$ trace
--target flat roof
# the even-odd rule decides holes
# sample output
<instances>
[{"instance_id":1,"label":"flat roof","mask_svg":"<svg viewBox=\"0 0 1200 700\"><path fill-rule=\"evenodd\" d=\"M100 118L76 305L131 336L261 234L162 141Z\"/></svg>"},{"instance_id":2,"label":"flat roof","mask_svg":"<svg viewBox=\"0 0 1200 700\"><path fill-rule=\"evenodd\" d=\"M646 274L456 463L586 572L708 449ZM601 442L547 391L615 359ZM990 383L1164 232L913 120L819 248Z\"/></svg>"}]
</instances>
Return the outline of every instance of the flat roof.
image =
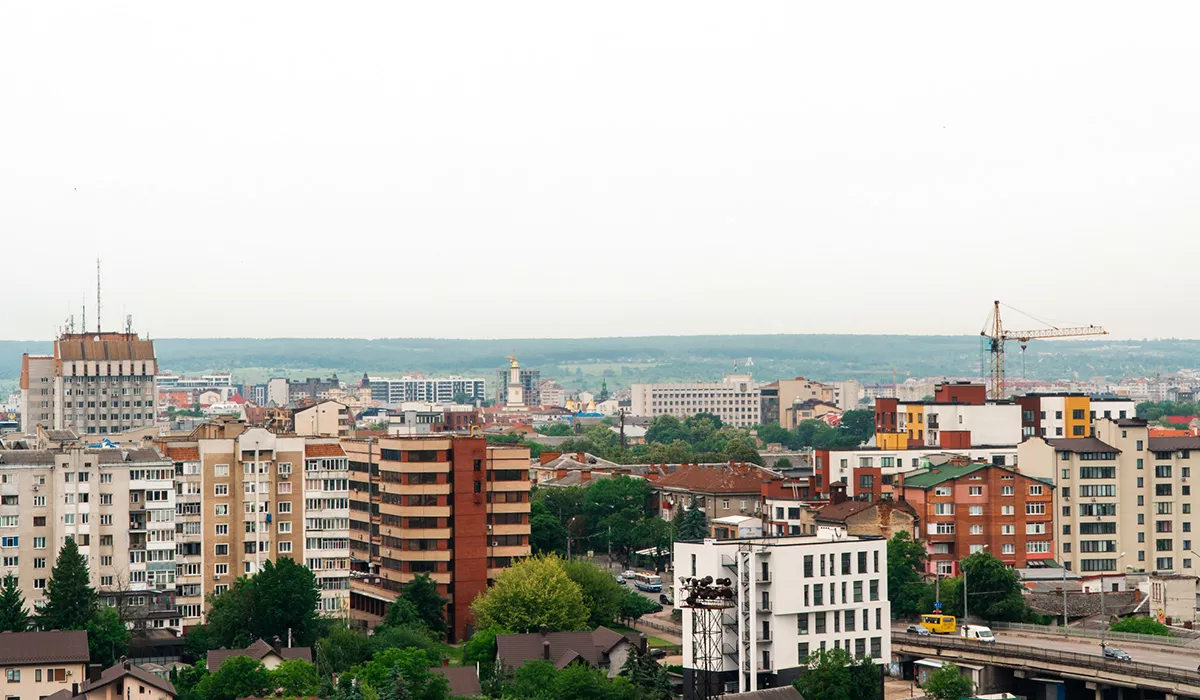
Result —
<instances>
[{"instance_id":1,"label":"flat roof","mask_svg":"<svg viewBox=\"0 0 1200 700\"><path fill-rule=\"evenodd\" d=\"M817 534L802 534L802 535L768 536L733 538L707 538L700 540L681 541L679 543L703 545L712 544L716 545L733 544L756 544L774 546L796 546L813 545L863 541L863 542L886 541L884 537L877 535L847 535L843 537L833 537Z\"/></svg>"}]
</instances>

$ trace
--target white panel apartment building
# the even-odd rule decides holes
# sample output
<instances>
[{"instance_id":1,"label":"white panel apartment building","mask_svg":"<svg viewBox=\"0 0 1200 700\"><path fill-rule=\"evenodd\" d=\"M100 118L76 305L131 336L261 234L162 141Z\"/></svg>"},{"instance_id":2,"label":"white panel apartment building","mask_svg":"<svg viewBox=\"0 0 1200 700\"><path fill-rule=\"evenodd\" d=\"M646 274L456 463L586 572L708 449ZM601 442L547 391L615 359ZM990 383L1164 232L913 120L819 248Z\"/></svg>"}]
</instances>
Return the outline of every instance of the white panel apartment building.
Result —
<instances>
[{"instance_id":1,"label":"white panel apartment building","mask_svg":"<svg viewBox=\"0 0 1200 700\"><path fill-rule=\"evenodd\" d=\"M670 384L634 384L631 388L631 408L633 415L653 418L662 415L671 415L681 419L700 413L710 413L719 417L723 423L739 427L748 427L761 423L761 405L760 384L754 382L750 375L727 375L719 382L676 383Z\"/></svg>"},{"instance_id":2,"label":"white panel apartment building","mask_svg":"<svg viewBox=\"0 0 1200 700\"><path fill-rule=\"evenodd\" d=\"M720 663L720 679L730 691L746 691L788 685L798 676L807 656L822 649L845 648L854 656L867 656L881 663L890 661L890 609L887 588L886 539L855 537L824 528L819 535L682 542L674 544L674 570L677 577L732 578L737 606L725 612L718 645L725 650ZM688 687L697 667L692 644L684 644L684 683ZM686 607L683 611L683 639L691 639L693 632L693 615ZM675 600L683 601L687 595L675 580ZM755 673L739 673L737 669L754 667Z\"/></svg>"},{"instance_id":3,"label":"white panel apartment building","mask_svg":"<svg viewBox=\"0 0 1200 700\"><path fill-rule=\"evenodd\" d=\"M180 629L180 620L175 608L176 561L175 489L173 464L151 449L128 450L67 447L56 449L0 450L0 574L16 574L27 603L35 607L43 601L44 591L59 550L69 538L74 539L88 563L92 583L104 604L119 606L125 619L136 628Z\"/></svg>"},{"instance_id":4,"label":"white panel apartment building","mask_svg":"<svg viewBox=\"0 0 1200 700\"><path fill-rule=\"evenodd\" d=\"M450 377L442 378L434 378L405 376L400 378L370 377L368 381L372 400L388 404L398 404L404 402L430 402L437 403L452 402L458 394L465 394L474 399L486 399L485 379L479 378Z\"/></svg>"}]
</instances>

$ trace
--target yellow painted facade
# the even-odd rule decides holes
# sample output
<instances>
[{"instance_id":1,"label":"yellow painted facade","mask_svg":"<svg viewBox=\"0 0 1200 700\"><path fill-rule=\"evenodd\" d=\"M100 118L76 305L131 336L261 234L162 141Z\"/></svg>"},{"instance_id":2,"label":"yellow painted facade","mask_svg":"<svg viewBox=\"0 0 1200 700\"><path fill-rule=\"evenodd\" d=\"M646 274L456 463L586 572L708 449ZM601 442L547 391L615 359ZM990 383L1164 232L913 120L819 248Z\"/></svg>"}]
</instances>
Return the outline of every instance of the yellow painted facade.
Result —
<instances>
[{"instance_id":1,"label":"yellow painted facade","mask_svg":"<svg viewBox=\"0 0 1200 700\"><path fill-rule=\"evenodd\" d=\"M1085 437L1089 435L1091 423L1090 416L1090 398L1086 396L1067 396L1064 400L1065 437L1072 438Z\"/></svg>"}]
</instances>

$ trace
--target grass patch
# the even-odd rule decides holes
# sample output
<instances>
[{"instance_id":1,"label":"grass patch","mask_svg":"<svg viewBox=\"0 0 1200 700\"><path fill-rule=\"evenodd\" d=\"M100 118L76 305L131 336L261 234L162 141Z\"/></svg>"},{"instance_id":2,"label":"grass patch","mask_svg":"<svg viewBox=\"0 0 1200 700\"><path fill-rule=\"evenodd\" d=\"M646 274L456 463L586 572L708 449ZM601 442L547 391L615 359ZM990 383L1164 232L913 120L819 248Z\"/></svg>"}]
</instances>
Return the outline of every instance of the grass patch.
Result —
<instances>
[{"instance_id":1,"label":"grass patch","mask_svg":"<svg viewBox=\"0 0 1200 700\"><path fill-rule=\"evenodd\" d=\"M665 640L655 636L647 636L647 642L650 647L670 647L679 646L679 644Z\"/></svg>"}]
</instances>

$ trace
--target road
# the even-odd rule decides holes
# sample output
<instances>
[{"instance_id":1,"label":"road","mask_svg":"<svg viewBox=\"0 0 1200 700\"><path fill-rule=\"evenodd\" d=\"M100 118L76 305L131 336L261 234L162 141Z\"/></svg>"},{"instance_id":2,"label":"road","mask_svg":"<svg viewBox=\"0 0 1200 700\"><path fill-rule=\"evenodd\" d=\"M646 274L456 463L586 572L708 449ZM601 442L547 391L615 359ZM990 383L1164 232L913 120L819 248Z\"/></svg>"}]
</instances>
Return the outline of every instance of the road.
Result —
<instances>
[{"instance_id":1,"label":"road","mask_svg":"<svg viewBox=\"0 0 1200 700\"><path fill-rule=\"evenodd\" d=\"M1101 650L1097 639L1066 638L1062 636L1024 632L1016 632L1004 630L993 630L999 643L1027 646L1101 656ZM1196 670L1199 657L1196 649L1148 644L1132 644L1117 642L1107 646L1123 649L1132 657L1133 662L1147 663L1173 667L1185 670ZM906 635L906 625L894 626L893 631L896 636Z\"/></svg>"}]
</instances>

